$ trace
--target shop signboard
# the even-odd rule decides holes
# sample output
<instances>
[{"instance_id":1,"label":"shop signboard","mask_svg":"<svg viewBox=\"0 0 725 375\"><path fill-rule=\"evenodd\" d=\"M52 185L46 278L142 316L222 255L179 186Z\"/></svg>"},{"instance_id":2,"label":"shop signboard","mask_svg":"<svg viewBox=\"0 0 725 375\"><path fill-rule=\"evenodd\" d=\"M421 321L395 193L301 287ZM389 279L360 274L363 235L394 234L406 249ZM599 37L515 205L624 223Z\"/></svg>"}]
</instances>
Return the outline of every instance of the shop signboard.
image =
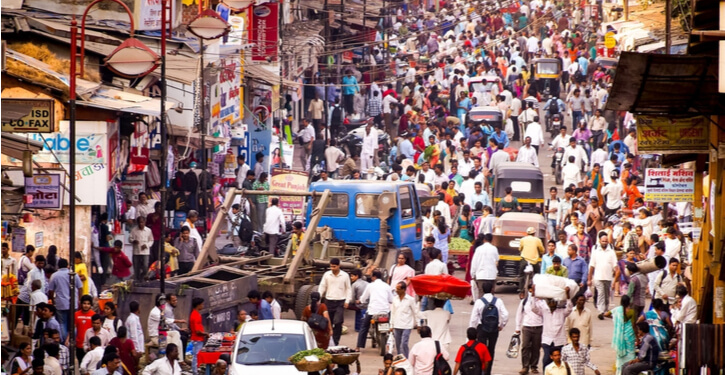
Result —
<instances>
[{"instance_id":1,"label":"shop signboard","mask_svg":"<svg viewBox=\"0 0 725 375\"><path fill-rule=\"evenodd\" d=\"M249 34L249 40L254 42L255 46L252 49L252 61L266 61L268 57L273 61L277 61L278 27L278 3L272 3L268 2L261 5L254 6L252 10L248 26Z\"/></svg>"},{"instance_id":2,"label":"shop signboard","mask_svg":"<svg viewBox=\"0 0 725 375\"><path fill-rule=\"evenodd\" d=\"M708 153L708 120L702 116L683 118L672 118L665 116L651 116L639 115L637 118L637 132L638 152L643 153L674 154L679 153Z\"/></svg>"},{"instance_id":3,"label":"shop signboard","mask_svg":"<svg viewBox=\"0 0 725 375\"><path fill-rule=\"evenodd\" d=\"M52 174L38 174L25 178L25 193L32 196L32 202L24 204L26 208L40 209L59 210L62 208L62 203L63 193L61 185L61 173L54 173Z\"/></svg>"},{"instance_id":4,"label":"shop signboard","mask_svg":"<svg viewBox=\"0 0 725 375\"><path fill-rule=\"evenodd\" d=\"M308 191L308 174L305 172L279 168L272 168L272 176L270 180L270 190L280 190L300 192L304 192ZM286 218L291 221L293 217L300 217L303 213L305 197L285 197L283 196L279 198L279 206L285 214Z\"/></svg>"},{"instance_id":5,"label":"shop signboard","mask_svg":"<svg viewBox=\"0 0 725 375\"><path fill-rule=\"evenodd\" d=\"M50 133L54 131L54 99L25 99L21 98L15 99L3 98L1 107L2 119L2 132L27 133Z\"/></svg>"},{"instance_id":6,"label":"shop signboard","mask_svg":"<svg viewBox=\"0 0 725 375\"><path fill-rule=\"evenodd\" d=\"M693 202L695 193L695 171L688 169L662 169L648 168L645 172L645 195L644 200L648 202L668 203L671 202Z\"/></svg>"},{"instance_id":7,"label":"shop signboard","mask_svg":"<svg viewBox=\"0 0 725 375\"><path fill-rule=\"evenodd\" d=\"M209 105L206 118L208 121L208 126L207 130L208 134L225 134L225 128L228 128L239 121L241 112L240 91L240 63L238 59L226 58L221 58L219 61L215 70L207 69L205 72L205 82L207 86L205 90L205 94L208 98Z\"/></svg>"},{"instance_id":8,"label":"shop signboard","mask_svg":"<svg viewBox=\"0 0 725 375\"><path fill-rule=\"evenodd\" d=\"M107 155L108 143L106 134L109 123L104 121L76 121L76 163L81 164L105 164L107 161ZM69 163L70 155L70 140L69 121L60 121L60 131L44 135L37 133L30 133L30 139L43 143L43 149L33 156L34 161L40 163Z\"/></svg>"},{"instance_id":9,"label":"shop signboard","mask_svg":"<svg viewBox=\"0 0 725 375\"><path fill-rule=\"evenodd\" d=\"M137 11L134 12L136 30L142 30L157 31L162 28L161 19L162 5L162 1L156 0L135 0L135 4ZM172 8L171 13L172 15L176 15L176 1L171 1ZM178 22L173 20L178 17L171 17L175 27Z\"/></svg>"}]
</instances>

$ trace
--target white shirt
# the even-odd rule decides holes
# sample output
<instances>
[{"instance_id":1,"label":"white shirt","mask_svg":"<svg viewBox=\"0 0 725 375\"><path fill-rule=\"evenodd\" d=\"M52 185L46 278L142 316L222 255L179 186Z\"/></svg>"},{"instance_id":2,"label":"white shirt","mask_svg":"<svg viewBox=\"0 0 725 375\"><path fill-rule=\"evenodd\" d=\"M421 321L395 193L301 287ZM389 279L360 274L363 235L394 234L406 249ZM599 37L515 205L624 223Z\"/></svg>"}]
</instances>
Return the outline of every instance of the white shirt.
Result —
<instances>
[{"instance_id":1,"label":"white shirt","mask_svg":"<svg viewBox=\"0 0 725 375\"><path fill-rule=\"evenodd\" d=\"M539 166L538 157L536 150L533 146L522 146L519 150L516 161L531 164L537 167Z\"/></svg>"},{"instance_id":2,"label":"white shirt","mask_svg":"<svg viewBox=\"0 0 725 375\"><path fill-rule=\"evenodd\" d=\"M137 226L131 230L129 240L132 244L134 240L139 242L133 245L133 255L150 255L150 250L153 245L154 240L153 238L153 234L150 228L145 226L142 230Z\"/></svg>"},{"instance_id":3,"label":"white shirt","mask_svg":"<svg viewBox=\"0 0 725 375\"><path fill-rule=\"evenodd\" d=\"M681 248L681 241L677 238L672 239L667 237L664 241L665 245L665 256L670 259L675 257L679 259Z\"/></svg>"},{"instance_id":4,"label":"white shirt","mask_svg":"<svg viewBox=\"0 0 725 375\"><path fill-rule=\"evenodd\" d=\"M481 322L482 313L485 306L483 301L480 298L475 301L475 303L471 313L471 317L469 323L469 327L477 327ZM508 324L509 314L502 299L500 298L496 298L495 306L497 307L499 315L499 328L502 329ZM491 293L485 293L482 298L490 303L494 297Z\"/></svg>"},{"instance_id":5,"label":"white shirt","mask_svg":"<svg viewBox=\"0 0 725 375\"><path fill-rule=\"evenodd\" d=\"M617 209L622 207L622 199L623 187L620 179L617 179L616 182L607 184L602 188L601 193L605 196L606 202L606 208L612 210Z\"/></svg>"},{"instance_id":6,"label":"white shirt","mask_svg":"<svg viewBox=\"0 0 725 375\"><path fill-rule=\"evenodd\" d=\"M541 125L537 122L532 122L527 125L524 137L531 137L531 145L538 146L544 143L545 141Z\"/></svg>"},{"instance_id":7,"label":"white shirt","mask_svg":"<svg viewBox=\"0 0 725 375\"><path fill-rule=\"evenodd\" d=\"M448 270L447 265L442 262L441 260L437 259L433 259L426 265L424 274L429 275L435 275L448 274Z\"/></svg>"},{"instance_id":8,"label":"white shirt","mask_svg":"<svg viewBox=\"0 0 725 375\"><path fill-rule=\"evenodd\" d=\"M144 349L144 334L143 329L141 325L139 316L133 313L130 313L126 320L125 325L127 329L127 338L132 341L136 350L140 352L143 347Z\"/></svg>"},{"instance_id":9,"label":"white shirt","mask_svg":"<svg viewBox=\"0 0 725 375\"><path fill-rule=\"evenodd\" d=\"M574 164L578 167L580 167L584 164L588 163L588 158L586 152L583 148L578 145L577 144L574 148L570 147L566 147L564 153L562 160L562 166L563 166L569 163L569 156L574 156L575 158Z\"/></svg>"},{"instance_id":10,"label":"white shirt","mask_svg":"<svg viewBox=\"0 0 725 375\"><path fill-rule=\"evenodd\" d=\"M539 41L537 37L532 35L532 36L528 38L527 43L527 48L528 52L533 53L535 53L538 49L538 45Z\"/></svg>"},{"instance_id":11,"label":"white shirt","mask_svg":"<svg viewBox=\"0 0 725 375\"><path fill-rule=\"evenodd\" d=\"M420 175L424 175L424 183L427 183L434 184L435 178L435 173L432 169L428 169L428 171L425 171L421 169L418 173Z\"/></svg>"},{"instance_id":12,"label":"white shirt","mask_svg":"<svg viewBox=\"0 0 725 375\"><path fill-rule=\"evenodd\" d=\"M390 105L393 103L399 103L399 102L396 98L391 95L386 95L382 100L383 112L384 114L388 114L392 113L392 110Z\"/></svg>"},{"instance_id":13,"label":"white shirt","mask_svg":"<svg viewBox=\"0 0 725 375\"><path fill-rule=\"evenodd\" d=\"M566 134L562 136L560 133L552 140L551 145L552 149L555 150L560 147L562 148L566 148L568 146L570 135Z\"/></svg>"},{"instance_id":14,"label":"white shirt","mask_svg":"<svg viewBox=\"0 0 725 375\"><path fill-rule=\"evenodd\" d=\"M603 179L604 183L612 183L612 176L611 178L612 173L616 168L615 164L610 160L606 160L603 164L602 167L602 171Z\"/></svg>"},{"instance_id":15,"label":"white shirt","mask_svg":"<svg viewBox=\"0 0 725 375\"><path fill-rule=\"evenodd\" d=\"M7 257L9 258L2 258L2 276L9 274L17 275L18 274L17 269L17 264L15 259L9 256Z\"/></svg>"},{"instance_id":16,"label":"white shirt","mask_svg":"<svg viewBox=\"0 0 725 375\"><path fill-rule=\"evenodd\" d=\"M543 325L543 320L541 316L533 312L532 308L535 302L535 298L529 293L527 298L521 300L519 304L517 309L516 322L516 326L515 331L521 331L521 326L530 327L538 327Z\"/></svg>"},{"instance_id":17,"label":"white shirt","mask_svg":"<svg viewBox=\"0 0 725 375\"><path fill-rule=\"evenodd\" d=\"M343 299L346 303L350 303L352 299L352 289L349 276L345 271L340 270L336 276L330 269L323 274L319 288L320 295L325 299L338 301Z\"/></svg>"},{"instance_id":18,"label":"white shirt","mask_svg":"<svg viewBox=\"0 0 725 375\"><path fill-rule=\"evenodd\" d=\"M328 172L335 172L338 168L338 160L341 160L341 158L344 158L344 154L339 148L332 146L328 146L325 151L325 156L327 164L327 168Z\"/></svg>"},{"instance_id":19,"label":"white shirt","mask_svg":"<svg viewBox=\"0 0 725 375\"><path fill-rule=\"evenodd\" d=\"M80 371L85 374L89 374L95 371L99 362L100 362L104 354L105 348L101 346L99 346L94 349L86 353L80 365Z\"/></svg>"},{"instance_id":20,"label":"white shirt","mask_svg":"<svg viewBox=\"0 0 725 375\"><path fill-rule=\"evenodd\" d=\"M440 211L441 215L444 219L446 224L450 227L452 226L452 222L450 210L450 206L443 201L439 201L436 205L433 210L435 211L436 210Z\"/></svg>"},{"instance_id":21,"label":"white shirt","mask_svg":"<svg viewBox=\"0 0 725 375\"><path fill-rule=\"evenodd\" d=\"M393 296L391 291L392 305L391 318L392 328L401 329L412 329L417 326L417 322L420 318L419 308L417 307L415 298L405 293L402 299L397 294ZM370 311L370 306L368 306L368 314L372 314ZM390 291L389 285L387 290Z\"/></svg>"},{"instance_id":22,"label":"white shirt","mask_svg":"<svg viewBox=\"0 0 725 375\"><path fill-rule=\"evenodd\" d=\"M425 311L421 313L427 321L427 325L431 328L433 339L441 342L442 346L447 346L453 341L450 332L449 325L451 314L446 310L442 308L436 308L432 310Z\"/></svg>"},{"instance_id":23,"label":"white shirt","mask_svg":"<svg viewBox=\"0 0 725 375\"><path fill-rule=\"evenodd\" d=\"M367 157L373 156L378 149L378 138L377 131L373 126L370 131L368 135L367 131L363 137L363 140L361 154Z\"/></svg>"},{"instance_id":24,"label":"white shirt","mask_svg":"<svg viewBox=\"0 0 725 375\"><path fill-rule=\"evenodd\" d=\"M181 368L178 361L174 361L173 366L167 357L165 357L156 360L144 368L142 375L181 375Z\"/></svg>"},{"instance_id":25,"label":"white shirt","mask_svg":"<svg viewBox=\"0 0 725 375\"><path fill-rule=\"evenodd\" d=\"M306 143L310 142L314 140L315 140L315 132L314 128L311 124L307 124L309 125L300 130L298 134L299 137L301 137L303 142Z\"/></svg>"},{"instance_id":26,"label":"white shirt","mask_svg":"<svg viewBox=\"0 0 725 375\"><path fill-rule=\"evenodd\" d=\"M272 313L274 319L281 319L281 306L277 300L273 299L272 303L270 304Z\"/></svg>"},{"instance_id":27,"label":"white shirt","mask_svg":"<svg viewBox=\"0 0 725 375\"><path fill-rule=\"evenodd\" d=\"M431 338L423 338L411 348L409 354L409 361L414 370L414 375L432 375L436 354L435 340ZM440 344L440 351L444 359L449 360L449 354L444 345Z\"/></svg>"},{"instance_id":28,"label":"white shirt","mask_svg":"<svg viewBox=\"0 0 725 375\"><path fill-rule=\"evenodd\" d=\"M245 162L244 164L238 167L238 171L236 180L237 186L240 190L242 187L243 183L246 178L246 175L250 168Z\"/></svg>"},{"instance_id":29,"label":"white shirt","mask_svg":"<svg viewBox=\"0 0 725 375\"><path fill-rule=\"evenodd\" d=\"M580 171L579 167L575 164L569 163L564 166L561 173L563 181L563 187L566 188L572 184L577 185L581 180Z\"/></svg>"},{"instance_id":30,"label":"white shirt","mask_svg":"<svg viewBox=\"0 0 725 375\"><path fill-rule=\"evenodd\" d=\"M147 200L145 204L138 203L136 208L138 213L138 217L142 217L147 218L148 215L154 212L154 201L150 200Z\"/></svg>"},{"instance_id":31,"label":"white shirt","mask_svg":"<svg viewBox=\"0 0 725 375\"><path fill-rule=\"evenodd\" d=\"M147 329L149 337L158 337L159 335L158 327L161 320L161 309L155 306L155 307L151 309L147 322Z\"/></svg>"},{"instance_id":32,"label":"white shirt","mask_svg":"<svg viewBox=\"0 0 725 375\"><path fill-rule=\"evenodd\" d=\"M673 324L683 323L684 324L696 323L697 315L697 304L693 298L689 295L682 298L681 307L680 309L673 309Z\"/></svg>"},{"instance_id":33,"label":"white shirt","mask_svg":"<svg viewBox=\"0 0 725 375\"><path fill-rule=\"evenodd\" d=\"M531 311L542 316L543 329L541 339L543 344L550 344L553 342L555 346L564 346L567 342L567 334L565 327L566 318L571 314L573 307L571 301L567 299L565 307L556 306L558 307L552 312L547 304L546 300L535 298Z\"/></svg>"},{"instance_id":34,"label":"white shirt","mask_svg":"<svg viewBox=\"0 0 725 375\"><path fill-rule=\"evenodd\" d=\"M600 148L599 148L593 152L591 156L591 165L598 164L603 167L607 160L608 154L604 149Z\"/></svg>"},{"instance_id":35,"label":"white shirt","mask_svg":"<svg viewBox=\"0 0 725 375\"><path fill-rule=\"evenodd\" d=\"M506 152L501 149L498 149L497 151L492 154L489 163L489 167L495 175L497 168L498 164L510 161L510 155Z\"/></svg>"},{"instance_id":36,"label":"white shirt","mask_svg":"<svg viewBox=\"0 0 725 375\"><path fill-rule=\"evenodd\" d=\"M594 269L592 277L592 281L613 281L614 271L617 267L617 257L615 252L609 245L606 250L602 250L601 245L597 244L593 249L591 254L590 267Z\"/></svg>"},{"instance_id":37,"label":"white shirt","mask_svg":"<svg viewBox=\"0 0 725 375\"><path fill-rule=\"evenodd\" d=\"M390 312L390 306L393 301L393 295L390 286L381 279L377 279L371 283L369 283L360 299L361 304L368 304L367 312L369 315L384 314Z\"/></svg>"},{"instance_id":38,"label":"white shirt","mask_svg":"<svg viewBox=\"0 0 725 375\"><path fill-rule=\"evenodd\" d=\"M285 226L284 214L278 206L272 205L266 209L266 220L264 224L264 233L269 234L278 234L283 233Z\"/></svg>"},{"instance_id":39,"label":"white shirt","mask_svg":"<svg viewBox=\"0 0 725 375\"><path fill-rule=\"evenodd\" d=\"M476 248L471 263L471 271L470 269L471 278L475 280L495 280L497 276L498 270L497 266L500 258L497 247L486 241L484 244Z\"/></svg>"}]
</instances>

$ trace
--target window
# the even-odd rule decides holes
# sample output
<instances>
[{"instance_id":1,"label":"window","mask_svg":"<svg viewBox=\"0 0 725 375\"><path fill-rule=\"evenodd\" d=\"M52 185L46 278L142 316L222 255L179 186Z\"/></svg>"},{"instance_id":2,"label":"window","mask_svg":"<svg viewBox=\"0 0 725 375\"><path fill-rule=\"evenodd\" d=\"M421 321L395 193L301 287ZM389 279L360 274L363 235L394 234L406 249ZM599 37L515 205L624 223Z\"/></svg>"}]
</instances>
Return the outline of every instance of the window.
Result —
<instances>
[{"instance_id":1,"label":"window","mask_svg":"<svg viewBox=\"0 0 725 375\"><path fill-rule=\"evenodd\" d=\"M330 200L322 216L347 216L349 209L349 204L348 195L343 193L333 193ZM318 205L320 197L316 195L313 200L313 209Z\"/></svg>"},{"instance_id":2,"label":"window","mask_svg":"<svg viewBox=\"0 0 725 375\"><path fill-rule=\"evenodd\" d=\"M514 194L514 197L516 192L531 192L532 186L533 185L529 182L525 181L512 181L510 185Z\"/></svg>"},{"instance_id":3,"label":"window","mask_svg":"<svg viewBox=\"0 0 725 375\"><path fill-rule=\"evenodd\" d=\"M355 210L356 216L363 217L378 217L378 194L357 194L355 197Z\"/></svg>"},{"instance_id":4,"label":"window","mask_svg":"<svg viewBox=\"0 0 725 375\"><path fill-rule=\"evenodd\" d=\"M300 351L307 349L305 343L305 337L301 334L268 334L255 334L243 335L239 340L238 348L236 356L236 363L247 365L287 365L291 364L287 359Z\"/></svg>"},{"instance_id":5,"label":"window","mask_svg":"<svg viewBox=\"0 0 725 375\"><path fill-rule=\"evenodd\" d=\"M400 203L401 215L403 219L408 219L414 217L414 211L412 201L413 203L410 188L407 186L402 186L399 191Z\"/></svg>"},{"instance_id":6,"label":"window","mask_svg":"<svg viewBox=\"0 0 725 375\"><path fill-rule=\"evenodd\" d=\"M536 64L537 73L540 74L558 74L560 73L558 64L555 62L540 62Z\"/></svg>"}]
</instances>

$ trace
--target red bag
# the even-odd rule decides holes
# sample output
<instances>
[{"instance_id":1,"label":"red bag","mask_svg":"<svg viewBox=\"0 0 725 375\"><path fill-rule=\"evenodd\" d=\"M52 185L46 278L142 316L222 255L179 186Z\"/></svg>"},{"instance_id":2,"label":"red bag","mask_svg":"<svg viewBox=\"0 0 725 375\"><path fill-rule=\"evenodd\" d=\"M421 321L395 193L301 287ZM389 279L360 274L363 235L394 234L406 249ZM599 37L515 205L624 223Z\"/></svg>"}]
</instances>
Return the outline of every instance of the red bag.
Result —
<instances>
[{"instance_id":1,"label":"red bag","mask_svg":"<svg viewBox=\"0 0 725 375\"><path fill-rule=\"evenodd\" d=\"M445 299L449 299L453 296L459 298L465 298L471 287L470 284L453 276L443 274L441 275L419 275L410 279L411 283L416 294L422 296L445 297ZM441 294L450 295L450 296L441 296Z\"/></svg>"}]
</instances>

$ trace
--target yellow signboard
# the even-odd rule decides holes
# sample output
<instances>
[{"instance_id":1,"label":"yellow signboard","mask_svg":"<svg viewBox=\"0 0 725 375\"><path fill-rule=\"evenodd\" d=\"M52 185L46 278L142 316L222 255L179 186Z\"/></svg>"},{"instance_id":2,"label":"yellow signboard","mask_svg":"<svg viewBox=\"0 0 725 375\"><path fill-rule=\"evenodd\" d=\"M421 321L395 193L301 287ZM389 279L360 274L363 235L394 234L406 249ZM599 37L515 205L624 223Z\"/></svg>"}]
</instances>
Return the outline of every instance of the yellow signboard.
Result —
<instances>
[{"instance_id":1,"label":"yellow signboard","mask_svg":"<svg viewBox=\"0 0 725 375\"><path fill-rule=\"evenodd\" d=\"M28 133L49 133L54 132L54 99L9 99L3 98L1 107L2 119L2 132Z\"/></svg>"},{"instance_id":2,"label":"yellow signboard","mask_svg":"<svg viewBox=\"0 0 725 375\"><path fill-rule=\"evenodd\" d=\"M637 139L639 152L646 153L671 154L684 153L708 153L708 120L702 116L683 118L672 118L664 116L651 116L639 115L637 118Z\"/></svg>"},{"instance_id":3,"label":"yellow signboard","mask_svg":"<svg viewBox=\"0 0 725 375\"><path fill-rule=\"evenodd\" d=\"M614 37L615 34L612 32L607 32L609 33L605 34L605 42L604 40L605 47L610 49L615 47L616 45L616 40Z\"/></svg>"}]
</instances>

